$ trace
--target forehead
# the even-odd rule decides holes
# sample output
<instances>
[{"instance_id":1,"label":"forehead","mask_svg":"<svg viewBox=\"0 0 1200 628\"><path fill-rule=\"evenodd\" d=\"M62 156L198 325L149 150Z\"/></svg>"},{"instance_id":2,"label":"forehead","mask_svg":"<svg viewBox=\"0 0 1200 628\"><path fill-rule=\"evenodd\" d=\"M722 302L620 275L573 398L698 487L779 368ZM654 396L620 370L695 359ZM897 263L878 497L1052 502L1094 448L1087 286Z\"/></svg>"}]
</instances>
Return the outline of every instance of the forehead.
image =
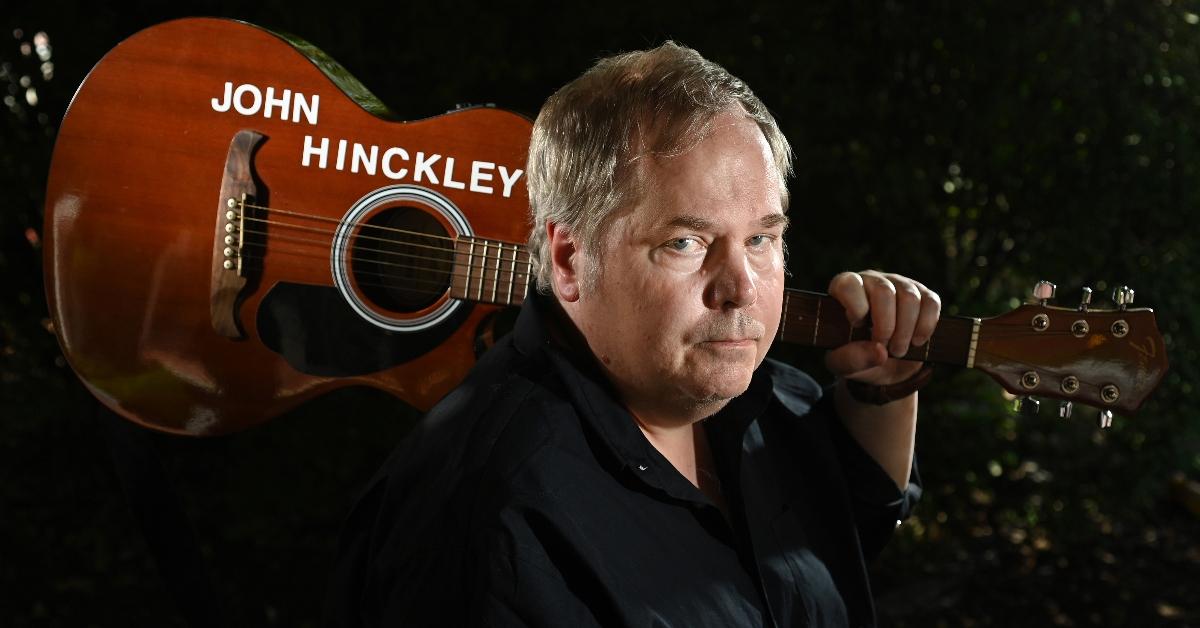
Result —
<instances>
[{"instance_id":1,"label":"forehead","mask_svg":"<svg viewBox=\"0 0 1200 628\"><path fill-rule=\"evenodd\" d=\"M764 214L782 214L781 183L770 147L758 125L739 110L723 112L713 119L705 136L686 150L676 155L657 156L647 155L638 161L640 200L632 210L642 220L669 220L678 215L700 215L709 219L741 216L757 222Z\"/></svg>"}]
</instances>

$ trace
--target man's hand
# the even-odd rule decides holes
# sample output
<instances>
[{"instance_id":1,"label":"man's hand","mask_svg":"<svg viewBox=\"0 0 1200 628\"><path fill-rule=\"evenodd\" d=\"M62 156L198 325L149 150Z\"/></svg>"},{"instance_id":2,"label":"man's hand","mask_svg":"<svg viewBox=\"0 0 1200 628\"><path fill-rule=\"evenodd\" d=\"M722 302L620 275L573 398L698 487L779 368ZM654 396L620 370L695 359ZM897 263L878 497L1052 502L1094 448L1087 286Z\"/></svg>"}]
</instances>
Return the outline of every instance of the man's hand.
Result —
<instances>
[{"instance_id":1,"label":"man's hand","mask_svg":"<svg viewBox=\"0 0 1200 628\"><path fill-rule=\"evenodd\" d=\"M914 375L922 366L922 362L894 359L908 351L910 345L923 346L932 334L940 316L941 302L937 294L919 282L896 274L868 270L860 272L843 272L832 278L828 293L842 304L852 325L859 326L869 321L872 326L872 340L849 343L827 354L826 366L837 377L878 385L885 385L903 381Z\"/></svg>"},{"instance_id":2,"label":"man's hand","mask_svg":"<svg viewBox=\"0 0 1200 628\"><path fill-rule=\"evenodd\" d=\"M917 414L917 395L913 394L882 406L858 402L849 393L844 380L851 379L874 385L886 385L903 381L914 375L922 366L921 362L895 359L907 352L910 345L922 346L932 335L940 314L940 298L922 284L899 275L868 271L857 273L845 272L833 277L828 292L842 304L852 325L866 324L868 314L872 328L872 340L851 342L827 354L826 362L828 369L840 378L835 395L838 411L851 434L888 474L900 489L906 488L912 464Z\"/></svg>"}]
</instances>

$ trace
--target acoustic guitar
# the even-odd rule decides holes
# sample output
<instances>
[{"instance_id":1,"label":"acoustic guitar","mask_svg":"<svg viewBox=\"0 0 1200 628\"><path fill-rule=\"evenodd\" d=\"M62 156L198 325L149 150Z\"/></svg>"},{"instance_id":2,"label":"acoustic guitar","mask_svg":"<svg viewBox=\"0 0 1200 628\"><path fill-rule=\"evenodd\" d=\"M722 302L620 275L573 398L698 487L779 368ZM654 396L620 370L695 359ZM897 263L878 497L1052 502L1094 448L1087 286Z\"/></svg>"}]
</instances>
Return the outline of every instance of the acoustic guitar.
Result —
<instances>
[{"instance_id":1,"label":"acoustic guitar","mask_svg":"<svg viewBox=\"0 0 1200 628\"><path fill-rule=\"evenodd\" d=\"M182 19L151 27L122 42L98 63L79 89L60 128L48 182L45 237L46 292L56 331L67 360L95 396L120 415L155 430L200 436L228 433L260 423L337 386L368 385L385 390L425 410L463 379L477 357L503 330L530 283L524 162L532 126L526 117L489 106L467 107L417 122L402 122L343 68L306 41L227 19ZM1056 308L1041 300L994 319L944 317L931 341L906 357L982 369L1015 394L1037 394L1129 413L1137 409L1161 379L1168 363L1151 309ZM781 340L832 348L869 331L849 326L838 303L823 295L788 290L780 332Z\"/></svg>"}]
</instances>

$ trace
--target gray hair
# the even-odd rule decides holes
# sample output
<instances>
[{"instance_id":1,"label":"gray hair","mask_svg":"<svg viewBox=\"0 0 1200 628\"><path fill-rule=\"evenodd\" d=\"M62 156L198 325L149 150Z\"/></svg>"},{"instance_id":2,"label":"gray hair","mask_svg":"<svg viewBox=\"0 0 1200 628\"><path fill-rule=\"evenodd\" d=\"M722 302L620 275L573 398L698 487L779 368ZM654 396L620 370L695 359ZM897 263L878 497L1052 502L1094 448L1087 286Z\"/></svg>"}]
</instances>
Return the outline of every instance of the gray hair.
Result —
<instances>
[{"instance_id":1,"label":"gray hair","mask_svg":"<svg viewBox=\"0 0 1200 628\"><path fill-rule=\"evenodd\" d=\"M689 48L669 41L654 49L626 53L602 59L582 75L560 89L546 101L534 124L526 170L533 226L528 247L540 292L550 293L551 269L546 231L547 222L559 224L573 234L589 254L595 254L612 213L636 201L641 190L635 165L641 156L666 157L682 154L708 136L713 118L730 106L738 105L760 127L771 150L779 174L782 208L789 206L786 182L792 171L790 146L770 112L744 82ZM585 285L595 278L598 268L587 268L585 274Z\"/></svg>"}]
</instances>

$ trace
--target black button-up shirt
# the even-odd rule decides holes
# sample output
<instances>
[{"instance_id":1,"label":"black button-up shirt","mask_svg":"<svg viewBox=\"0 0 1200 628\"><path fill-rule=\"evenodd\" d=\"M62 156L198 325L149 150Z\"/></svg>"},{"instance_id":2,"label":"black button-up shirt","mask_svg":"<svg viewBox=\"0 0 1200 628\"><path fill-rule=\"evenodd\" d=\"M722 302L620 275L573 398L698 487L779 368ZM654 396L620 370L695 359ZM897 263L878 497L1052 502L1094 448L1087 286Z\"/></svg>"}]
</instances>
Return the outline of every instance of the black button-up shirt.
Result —
<instances>
[{"instance_id":1,"label":"black button-up shirt","mask_svg":"<svg viewBox=\"0 0 1200 628\"><path fill-rule=\"evenodd\" d=\"M916 480L903 492L844 429L828 398L809 376L769 359L757 370L747 391L705 422L729 519L648 442L590 357L572 354L551 341L547 326L555 306L548 298L534 296L525 302L513 333L488 352L463 384L436 406L398 448L369 486L345 524L328 600L326 622L329 626L774 626L870 626L875 621L864 561L879 551L920 492Z\"/></svg>"}]
</instances>

